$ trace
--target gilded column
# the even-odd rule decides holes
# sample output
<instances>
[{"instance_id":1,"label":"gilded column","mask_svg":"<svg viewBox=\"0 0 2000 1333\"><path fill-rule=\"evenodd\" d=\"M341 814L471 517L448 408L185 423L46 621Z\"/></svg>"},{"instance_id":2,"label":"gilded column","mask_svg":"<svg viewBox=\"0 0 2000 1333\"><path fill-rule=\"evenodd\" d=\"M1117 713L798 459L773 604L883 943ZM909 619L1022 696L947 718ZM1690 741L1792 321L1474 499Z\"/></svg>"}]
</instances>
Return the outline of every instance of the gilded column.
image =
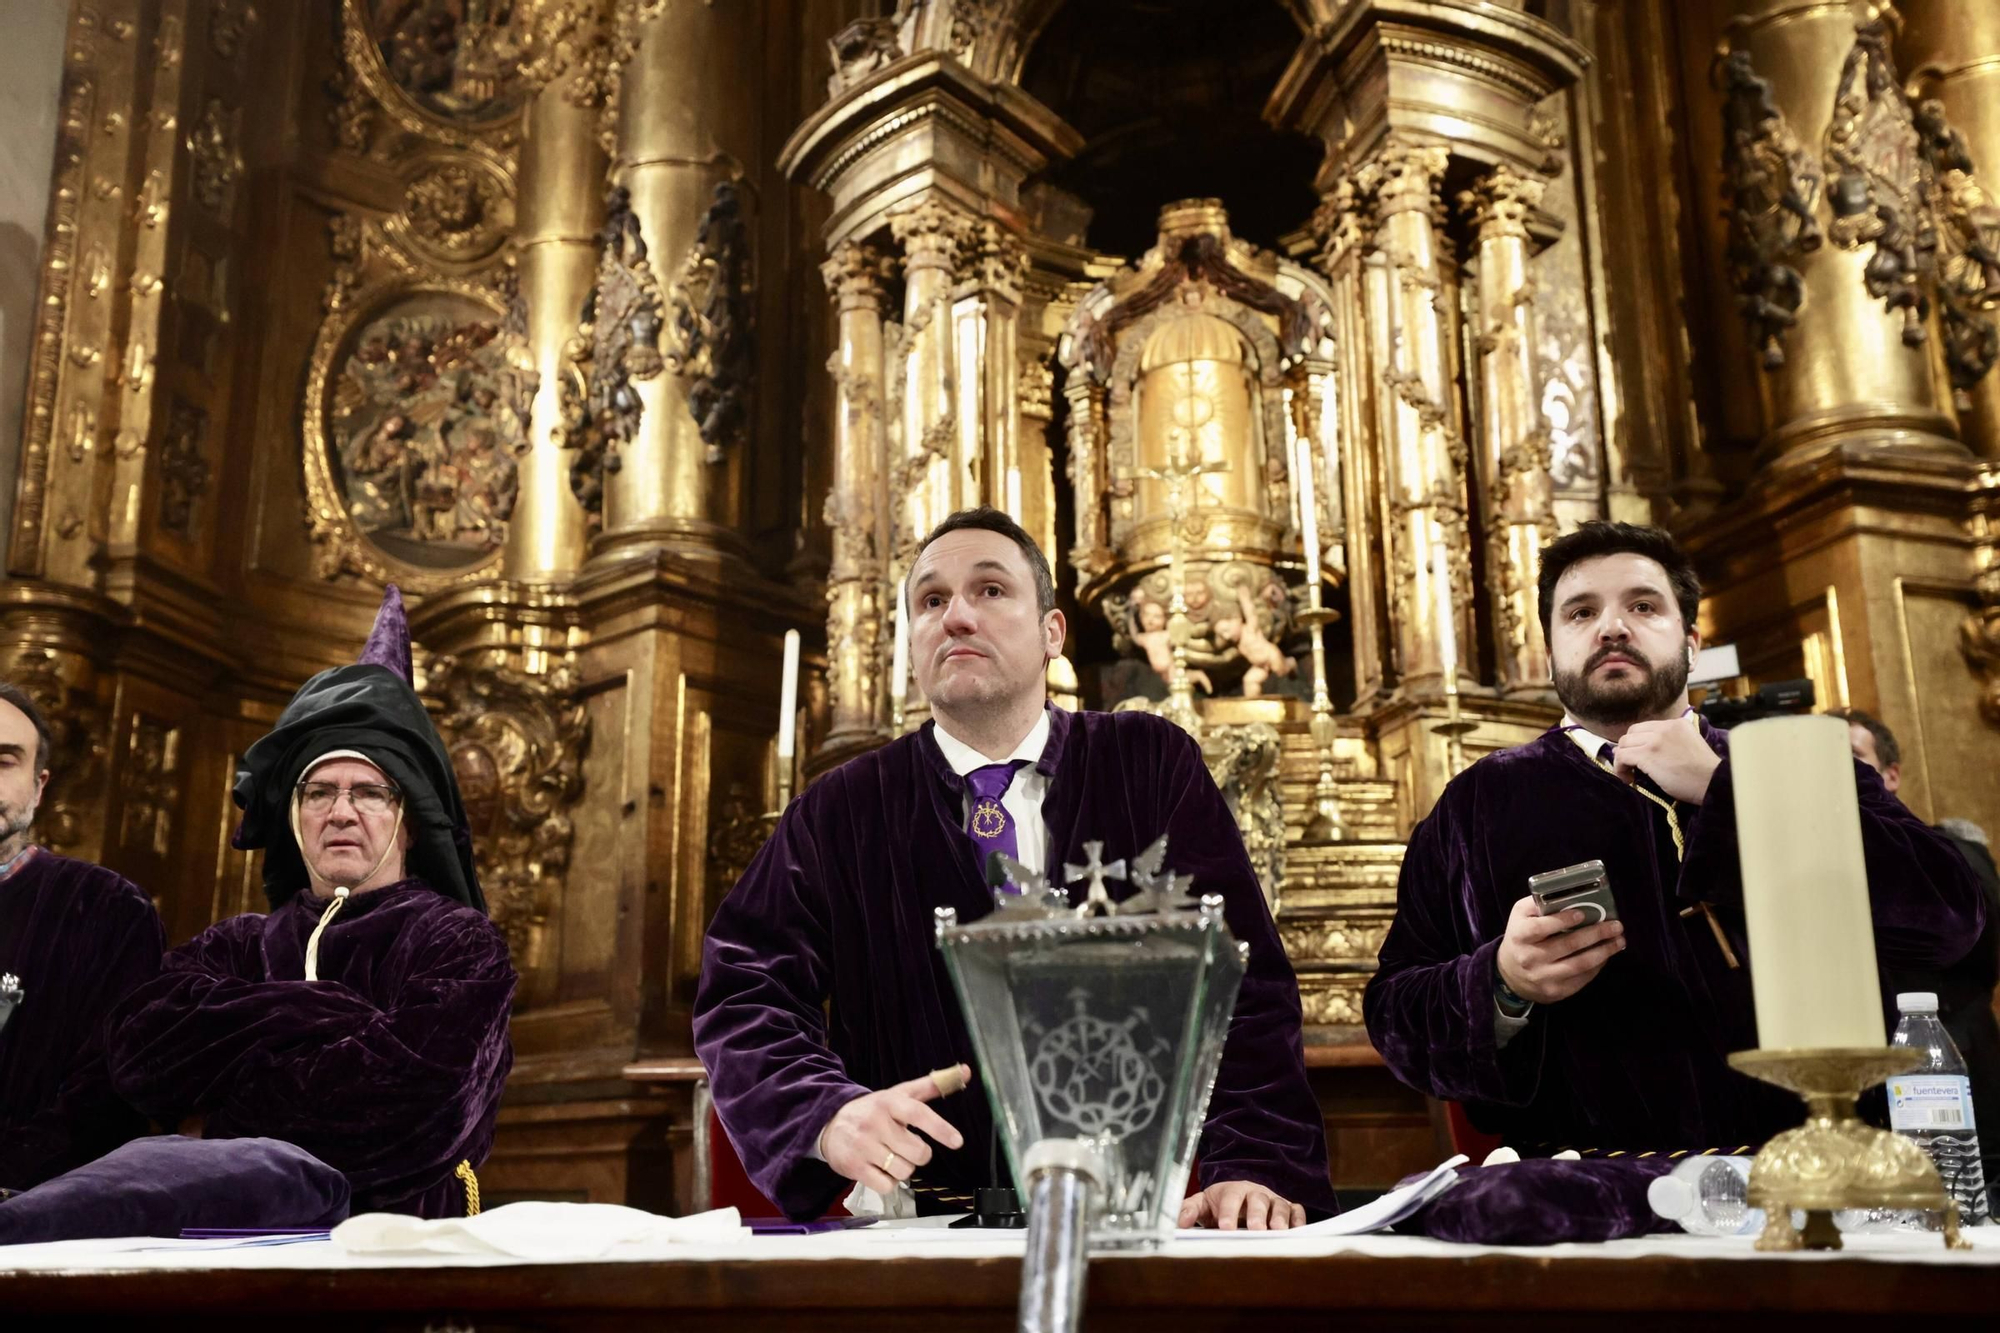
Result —
<instances>
[{"instance_id":1,"label":"gilded column","mask_svg":"<svg viewBox=\"0 0 2000 1333\"><path fill-rule=\"evenodd\" d=\"M833 545L827 592L829 607L827 626L830 725L825 747L838 751L881 740L888 713L882 650L895 590L888 580L890 525L884 392L883 308L887 267L883 256L871 246L850 241L840 245L821 269L836 304L837 346L830 363L836 394L833 445L834 482L825 510Z\"/></svg>"},{"instance_id":2,"label":"gilded column","mask_svg":"<svg viewBox=\"0 0 2000 1333\"><path fill-rule=\"evenodd\" d=\"M667 372L633 381L641 411L632 438L622 446L619 467L606 475L601 550L669 545L697 558L743 554L739 534L741 453L747 439L749 289L755 194L745 180L745 164L756 161L760 83L742 72L762 68L757 6L704 4L697 0L620 0L618 23L633 53L622 72L612 181L626 191L663 298L661 344Z\"/></svg>"},{"instance_id":3,"label":"gilded column","mask_svg":"<svg viewBox=\"0 0 2000 1333\"><path fill-rule=\"evenodd\" d=\"M1541 385L1527 216L1543 197L1544 181L1504 163L1496 166L1460 199L1475 229L1478 261L1476 350L1480 413L1477 461L1487 548L1486 564L1499 688L1510 693L1546 691L1550 664L1539 628L1537 589L1540 548L1556 536L1550 434L1539 404Z\"/></svg>"},{"instance_id":4,"label":"gilded column","mask_svg":"<svg viewBox=\"0 0 2000 1333\"><path fill-rule=\"evenodd\" d=\"M1360 171L1376 198L1376 244L1383 256L1386 305L1381 383L1384 389L1384 479L1389 509L1387 578L1396 656L1404 686L1426 681L1441 688L1447 659L1463 670L1470 575L1466 552L1465 445L1454 425L1452 363L1453 320L1447 299L1438 187L1449 160L1444 144L1397 136Z\"/></svg>"},{"instance_id":5,"label":"gilded column","mask_svg":"<svg viewBox=\"0 0 2000 1333\"><path fill-rule=\"evenodd\" d=\"M1008 513L1018 522L1024 519L1025 485L1020 444L1018 392L1020 374L1018 354L1019 320L1027 258L1018 240L990 220L977 225L971 245L963 248L954 303L953 349L960 367L978 366L978 373L959 376L960 407L957 415L961 457L971 463L974 486L965 503L987 503Z\"/></svg>"},{"instance_id":6,"label":"gilded column","mask_svg":"<svg viewBox=\"0 0 2000 1333\"><path fill-rule=\"evenodd\" d=\"M542 88L525 113L515 245L519 256L520 293L526 305L528 354L539 379L530 414L527 452L518 460L517 495L502 558L503 576L528 583L558 580L579 568L585 548L585 516L570 484L570 458L562 436L562 384L567 371L566 352L597 274L597 233L602 224L604 157L597 137L597 110L573 97L565 79Z\"/></svg>"},{"instance_id":7,"label":"gilded column","mask_svg":"<svg viewBox=\"0 0 2000 1333\"><path fill-rule=\"evenodd\" d=\"M1923 290L1923 146L1890 57L1888 25L1869 3L1831 4L1816 0L1740 0L1718 69L1724 120L1724 171L1732 212L1731 273L1760 359L1766 459L1802 457L1845 444L1948 453L1959 451L1933 369Z\"/></svg>"},{"instance_id":8,"label":"gilded column","mask_svg":"<svg viewBox=\"0 0 2000 1333\"><path fill-rule=\"evenodd\" d=\"M961 257L975 241L975 225L969 217L934 201L926 201L891 217L892 234L904 250L904 304L899 364L892 371L901 378L901 453L892 462L890 493L901 498L894 523L894 576L905 570L917 544L933 525L979 492L971 468L976 454L977 420L972 423L975 452L963 452L960 421L963 400L957 370L952 294ZM970 392L973 404L978 402L976 385Z\"/></svg>"},{"instance_id":9,"label":"gilded column","mask_svg":"<svg viewBox=\"0 0 2000 1333\"><path fill-rule=\"evenodd\" d=\"M1895 47L1909 87L1919 98L1934 99L1951 129L1959 134L1974 166L1982 167L1989 185L2000 168L2000 5L1954 0L1901 0L1898 7L1906 22ZM1961 390L1960 429L1964 443L1983 458L2000 458L2000 375L1988 369ZM1951 329L1946 328L1947 353L1950 357Z\"/></svg>"},{"instance_id":10,"label":"gilded column","mask_svg":"<svg viewBox=\"0 0 2000 1333\"><path fill-rule=\"evenodd\" d=\"M1379 698L1384 684L1383 546L1385 489L1380 483L1378 400L1376 367L1386 365L1387 281L1379 254L1372 255L1372 220L1351 179L1343 177L1316 220L1325 240L1318 261L1332 288L1337 356L1334 369L1334 393L1340 457L1338 498L1344 518L1349 626L1351 631L1357 710Z\"/></svg>"},{"instance_id":11,"label":"gilded column","mask_svg":"<svg viewBox=\"0 0 2000 1333\"><path fill-rule=\"evenodd\" d=\"M1053 420L1053 373L1043 353L1031 353L1023 356L1016 393L1019 417L1017 449L1021 479L1021 512L1018 519L1053 561L1059 558L1055 542L1055 499L1052 452L1047 435Z\"/></svg>"}]
</instances>

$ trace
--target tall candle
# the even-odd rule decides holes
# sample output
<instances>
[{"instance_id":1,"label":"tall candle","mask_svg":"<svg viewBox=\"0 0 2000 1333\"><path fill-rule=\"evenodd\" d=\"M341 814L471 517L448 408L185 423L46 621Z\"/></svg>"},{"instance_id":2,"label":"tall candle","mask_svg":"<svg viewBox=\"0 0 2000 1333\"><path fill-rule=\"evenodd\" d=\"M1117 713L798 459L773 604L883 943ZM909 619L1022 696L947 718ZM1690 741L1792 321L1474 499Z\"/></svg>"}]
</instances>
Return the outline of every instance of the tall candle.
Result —
<instances>
[{"instance_id":1,"label":"tall candle","mask_svg":"<svg viewBox=\"0 0 2000 1333\"><path fill-rule=\"evenodd\" d=\"M1302 436L1295 440L1294 470L1297 481L1300 504L1300 522L1305 555L1308 593L1316 606L1321 579L1318 514L1313 471L1313 451L1311 441Z\"/></svg>"},{"instance_id":2,"label":"tall candle","mask_svg":"<svg viewBox=\"0 0 2000 1333\"><path fill-rule=\"evenodd\" d=\"M907 576L898 586L893 623L894 629L892 665L889 683L892 717L900 717L906 703L909 660L909 628L906 615Z\"/></svg>"},{"instance_id":3,"label":"tall candle","mask_svg":"<svg viewBox=\"0 0 2000 1333\"><path fill-rule=\"evenodd\" d=\"M1019 467L1011 467L1006 470L1005 480L1006 496L1006 512L1017 524L1023 521L1022 496L1022 477Z\"/></svg>"},{"instance_id":4,"label":"tall candle","mask_svg":"<svg viewBox=\"0 0 2000 1333\"><path fill-rule=\"evenodd\" d=\"M800 633L796 630L787 630L784 640L779 728L777 742L777 753L781 768L787 768L795 750L795 733L800 646Z\"/></svg>"},{"instance_id":5,"label":"tall candle","mask_svg":"<svg viewBox=\"0 0 2000 1333\"><path fill-rule=\"evenodd\" d=\"M1759 1046L1765 1050L1878 1047L1886 1044L1848 723L1824 715L1779 717L1738 726L1729 734L1736 821Z\"/></svg>"},{"instance_id":6,"label":"tall candle","mask_svg":"<svg viewBox=\"0 0 2000 1333\"><path fill-rule=\"evenodd\" d=\"M1449 553L1445 544L1441 540L1434 548L1432 563L1438 622L1440 665L1441 674L1446 680L1455 682L1458 668L1458 648L1456 640L1456 615L1452 600Z\"/></svg>"}]
</instances>

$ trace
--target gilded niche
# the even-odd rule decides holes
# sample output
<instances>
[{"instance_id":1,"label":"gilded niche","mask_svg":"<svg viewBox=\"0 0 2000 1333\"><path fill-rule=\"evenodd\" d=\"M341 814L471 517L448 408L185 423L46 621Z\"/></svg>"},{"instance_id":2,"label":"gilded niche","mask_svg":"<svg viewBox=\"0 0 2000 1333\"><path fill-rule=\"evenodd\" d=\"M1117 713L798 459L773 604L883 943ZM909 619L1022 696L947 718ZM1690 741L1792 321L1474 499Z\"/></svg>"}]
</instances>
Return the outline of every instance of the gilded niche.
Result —
<instances>
[{"instance_id":1,"label":"gilded niche","mask_svg":"<svg viewBox=\"0 0 2000 1333\"><path fill-rule=\"evenodd\" d=\"M516 491L516 455L526 446L526 422L534 378L518 359L519 339L499 294L471 285L445 288L395 287L354 305L356 318L323 328L309 399L307 472L315 539L322 544L321 573L329 577L349 566L378 577L414 577L413 586L428 587L486 564L503 542Z\"/></svg>"},{"instance_id":2,"label":"gilded niche","mask_svg":"<svg viewBox=\"0 0 2000 1333\"><path fill-rule=\"evenodd\" d=\"M1185 656L1192 682L1205 693L1217 693L1235 686L1245 698L1279 691L1273 680L1296 679L1298 661L1279 647L1293 632L1291 594L1282 578L1262 564L1234 561L1218 564L1190 564L1183 574L1183 598L1188 625ZM1130 659L1110 669L1106 683L1115 697L1162 698L1172 669L1172 648L1168 628L1173 589L1171 570L1155 570L1124 592L1107 595L1098 606L1113 630L1115 648Z\"/></svg>"},{"instance_id":3,"label":"gilded niche","mask_svg":"<svg viewBox=\"0 0 2000 1333\"><path fill-rule=\"evenodd\" d=\"M1313 514L1324 551L1339 544L1337 464L1318 413L1331 394L1331 308L1320 282L1305 271L1233 237L1217 201L1189 199L1163 208L1159 243L1134 265L1081 296L1060 351L1070 369L1071 459L1083 599L1104 613L1124 660L1105 668L1099 688L1111 699L1159 699L1172 688L1177 650L1193 689L1251 697L1310 689L1291 650L1300 637L1286 565L1293 569L1303 539L1301 457L1316 479Z\"/></svg>"}]
</instances>

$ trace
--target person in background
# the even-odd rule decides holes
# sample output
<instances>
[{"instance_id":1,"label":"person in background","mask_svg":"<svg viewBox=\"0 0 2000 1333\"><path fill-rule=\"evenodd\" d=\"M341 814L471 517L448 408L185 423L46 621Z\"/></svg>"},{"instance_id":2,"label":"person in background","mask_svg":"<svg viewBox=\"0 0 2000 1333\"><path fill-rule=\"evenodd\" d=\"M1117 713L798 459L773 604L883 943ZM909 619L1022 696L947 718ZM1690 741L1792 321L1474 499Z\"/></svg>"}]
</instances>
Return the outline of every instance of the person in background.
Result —
<instances>
[{"instance_id":1,"label":"person in background","mask_svg":"<svg viewBox=\"0 0 2000 1333\"><path fill-rule=\"evenodd\" d=\"M11 682L0 681L0 1012L0 1198L31 1188L124 1144L146 1130L145 1118L113 1092L101 1037L105 1016L125 995L158 972L164 948L163 924L146 893L112 870L51 853L31 840L32 825L50 776L51 744L48 729L32 698Z\"/></svg>"},{"instance_id":2,"label":"person in background","mask_svg":"<svg viewBox=\"0 0 2000 1333\"><path fill-rule=\"evenodd\" d=\"M1982 885L1987 902L1985 927L1971 951L1955 965L1891 970L1894 991L1933 991L1938 995L1939 1016L1967 1064L1976 1124L1984 1129L1980 1151L1990 1196L2000 1201L2000 1029L1993 1007L1996 982L2000 982L2000 874L1982 829L1968 820L1941 820L1935 828L1956 847ZM1878 718L1857 708L1833 712L1849 723L1851 747L1856 758L1878 772L1887 791L1897 795L1901 787L1900 747L1892 730Z\"/></svg>"}]
</instances>

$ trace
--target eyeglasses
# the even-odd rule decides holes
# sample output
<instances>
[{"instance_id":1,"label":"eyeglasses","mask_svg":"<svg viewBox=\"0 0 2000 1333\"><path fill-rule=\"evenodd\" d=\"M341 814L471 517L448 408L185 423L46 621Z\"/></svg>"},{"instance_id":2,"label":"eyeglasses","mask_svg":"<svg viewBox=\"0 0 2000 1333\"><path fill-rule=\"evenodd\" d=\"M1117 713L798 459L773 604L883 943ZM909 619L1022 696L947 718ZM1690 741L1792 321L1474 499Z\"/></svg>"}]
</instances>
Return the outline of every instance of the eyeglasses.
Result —
<instances>
[{"instance_id":1,"label":"eyeglasses","mask_svg":"<svg viewBox=\"0 0 2000 1333\"><path fill-rule=\"evenodd\" d=\"M402 793L396 787L376 784L356 784L351 787L341 787L334 784L309 782L298 784L300 807L304 812L319 815L330 813L341 795L346 793L354 810L358 815L372 816L390 813L400 802Z\"/></svg>"}]
</instances>

